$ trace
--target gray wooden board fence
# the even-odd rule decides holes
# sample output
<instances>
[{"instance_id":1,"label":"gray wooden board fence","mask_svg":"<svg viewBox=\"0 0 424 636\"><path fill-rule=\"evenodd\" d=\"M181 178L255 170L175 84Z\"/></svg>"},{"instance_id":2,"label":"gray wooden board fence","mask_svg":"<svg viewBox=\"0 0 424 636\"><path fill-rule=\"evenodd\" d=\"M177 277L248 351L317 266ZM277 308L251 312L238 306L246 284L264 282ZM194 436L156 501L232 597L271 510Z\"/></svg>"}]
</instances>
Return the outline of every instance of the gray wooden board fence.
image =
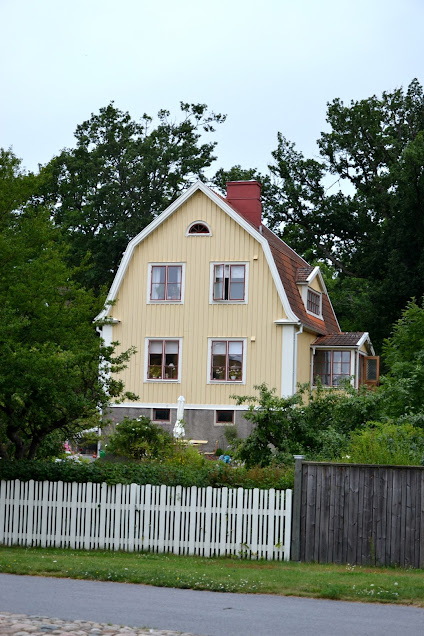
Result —
<instances>
[{"instance_id":1,"label":"gray wooden board fence","mask_svg":"<svg viewBox=\"0 0 424 636\"><path fill-rule=\"evenodd\" d=\"M380 565L399 565L405 567L424 568L424 467L334 464L311 462L302 462L301 469L296 472L294 499L300 498L299 520L293 519L293 540L297 543L292 557L304 561Z\"/></svg>"}]
</instances>

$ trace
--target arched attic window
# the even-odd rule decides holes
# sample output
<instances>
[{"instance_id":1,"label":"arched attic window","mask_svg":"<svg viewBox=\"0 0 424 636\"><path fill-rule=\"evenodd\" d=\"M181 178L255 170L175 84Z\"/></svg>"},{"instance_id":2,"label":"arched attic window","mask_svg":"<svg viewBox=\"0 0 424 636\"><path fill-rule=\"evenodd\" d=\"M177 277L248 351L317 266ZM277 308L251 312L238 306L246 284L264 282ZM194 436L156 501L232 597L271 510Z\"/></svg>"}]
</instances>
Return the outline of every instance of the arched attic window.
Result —
<instances>
[{"instance_id":1,"label":"arched attic window","mask_svg":"<svg viewBox=\"0 0 424 636\"><path fill-rule=\"evenodd\" d=\"M200 235L205 236L211 236L212 232L208 224L202 221L195 221L189 226L186 232L186 236Z\"/></svg>"}]
</instances>

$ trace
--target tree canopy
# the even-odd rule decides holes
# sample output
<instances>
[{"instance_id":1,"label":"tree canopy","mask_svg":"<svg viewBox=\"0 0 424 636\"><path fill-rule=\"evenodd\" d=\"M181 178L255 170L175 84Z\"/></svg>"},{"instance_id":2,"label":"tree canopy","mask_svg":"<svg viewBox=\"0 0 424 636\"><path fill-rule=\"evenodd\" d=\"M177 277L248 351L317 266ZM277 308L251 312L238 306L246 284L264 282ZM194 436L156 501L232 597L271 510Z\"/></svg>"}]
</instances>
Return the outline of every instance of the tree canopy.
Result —
<instances>
[{"instance_id":1,"label":"tree canopy","mask_svg":"<svg viewBox=\"0 0 424 636\"><path fill-rule=\"evenodd\" d=\"M22 206L3 223L0 235L0 458L33 458L44 440L59 431L63 438L98 421L99 409L104 408L113 397L119 399L124 389L122 382L109 376L108 367L117 371L127 362L131 350L115 356L114 346L106 347L101 344L92 322L99 308L99 302L93 293L84 289L73 280L73 272L65 263L62 244L50 218L51 210L27 204ZM19 195L19 186L15 184L17 201L26 198L26 194Z\"/></svg>"},{"instance_id":2,"label":"tree canopy","mask_svg":"<svg viewBox=\"0 0 424 636\"><path fill-rule=\"evenodd\" d=\"M424 100L423 87L414 79L405 92L402 88L345 105L339 98L328 104L327 116L328 132L323 132L318 141L320 158L307 159L280 132L270 167L270 175L263 176L253 170L244 170L237 166L226 173L235 175L249 174L264 182L265 204L264 211L269 225L293 248L308 260L326 263L335 309L343 328L351 330L369 330L379 347L411 297L420 298L424 292Z\"/></svg>"},{"instance_id":3,"label":"tree canopy","mask_svg":"<svg viewBox=\"0 0 424 636\"><path fill-rule=\"evenodd\" d=\"M62 229L64 238L69 247L68 261L73 267L84 261L87 265L80 279L85 285L97 291L104 285L110 285L128 242L165 209L190 182L203 176L203 172L215 159L213 153L216 142L202 142L201 134L213 132L215 125L225 121L225 115L209 113L206 105L181 103L182 118L177 121L172 119L169 110L159 110L157 124L146 114L139 123L132 119L128 112L122 112L111 103L76 128L76 149L66 149L46 166L43 172L45 198L54 205L54 223Z\"/></svg>"}]
</instances>

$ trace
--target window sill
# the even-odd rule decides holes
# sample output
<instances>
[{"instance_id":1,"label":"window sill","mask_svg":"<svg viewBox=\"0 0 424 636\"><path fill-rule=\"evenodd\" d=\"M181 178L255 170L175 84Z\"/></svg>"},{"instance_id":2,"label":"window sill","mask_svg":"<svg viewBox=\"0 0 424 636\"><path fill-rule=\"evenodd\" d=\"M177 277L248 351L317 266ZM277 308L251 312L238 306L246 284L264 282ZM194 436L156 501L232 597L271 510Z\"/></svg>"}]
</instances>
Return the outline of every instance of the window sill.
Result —
<instances>
[{"instance_id":1,"label":"window sill","mask_svg":"<svg viewBox=\"0 0 424 636\"><path fill-rule=\"evenodd\" d=\"M323 313L317 314L313 312L312 312L305 307L306 313L311 316L320 320L324 320L322 314Z\"/></svg>"},{"instance_id":2,"label":"window sill","mask_svg":"<svg viewBox=\"0 0 424 636\"><path fill-rule=\"evenodd\" d=\"M153 305L182 305L185 303L181 300L149 300L146 304Z\"/></svg>"},{"instance_id":3,"label":"window sill","mask_svg":"<svg viewBox=\"0 0 424 636\"><path fill-rule=\"evenodd\" d=\"M208 384L215 385L242 385L247 383L243 380L210 380L209 379Z\"/></svg>"},{"instance_id":4,"label":"window sill","mask_svg":"<svg viewBox=\"0 0 424 636\"><path fill-rule=\"evenodd\" d=\"M248 304L246 300L211 300L209 304L214 305L246 305Z\"/></svg>"}]
</instances>

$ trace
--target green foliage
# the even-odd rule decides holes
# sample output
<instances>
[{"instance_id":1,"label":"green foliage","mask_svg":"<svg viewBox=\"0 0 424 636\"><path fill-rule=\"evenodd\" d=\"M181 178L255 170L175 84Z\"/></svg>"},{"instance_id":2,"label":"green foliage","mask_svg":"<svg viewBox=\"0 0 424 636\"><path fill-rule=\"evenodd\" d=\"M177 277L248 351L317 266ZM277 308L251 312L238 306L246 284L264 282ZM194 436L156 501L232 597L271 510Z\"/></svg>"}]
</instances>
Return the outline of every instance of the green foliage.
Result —
<instances>
[{"instance_id":1,"label":"green foliage","mask_svg":"<svg viewBox=\"0 0 424 636\"><path fill-rule=\"evenodd\" d=\"M147 458L159 458L163 459L171 456L175 451L175 442L171 434L164 430L158 425L154 423L147 417L142 416L136 419L125 417L117 426L116 432L109 437L107 447L107 452L116 455L135 460Z\"/></svg>"},{"instance_id":2,"label":"green foliage","mask_svg":"<svg viewBox=\"0 0 424 636\"><path fill-rule=\"evenodd\" d=\"M9 223L14 211L26 202L36 191L39 180L36 176L31 173L27 174L22 171L21 166L21 160L16 157L11 150L5 150L0 147L0 227Z\"/></svg>"},{"instance_id":3,"label":"green foliage","mask_svg":"<svg viewBox=\"0 0 424 636\"><path fill-rule=\"evenodd\" d=\"M293 488L293 467L268 467L249 470L243 467L233 467L220 462L207 461L200 466L183 464L176 462L163 462L152 460L128 463L115 463L99 460L86 464L78 464L67 461L58 462L36 461L13 461L1 460L0 465L0 480L15 480L28 481L32 479L36 481L59 481L84 483L131 484L130 483L174 486L179 485L186 487L194 486L203 487L228 487L259 488L266 489L272 487L278 489Z\"/></svg>"},{"instance_id":4,"label":"green foliage","mask_svg":"<svg viewBox=\"0 0 424 636\"><path fill-rule=\"evenodd\" d=\"M247 467L258 466L266 466L270 464L275 453L294 453L298 451L308 434L297 417L295 406L299 405L301 398L297 395L286 398L280 398L275 395L275 389L270 389L264 383L255 387L259 393L259 397L251 396L232 396L236 401L238 405L248 404L248 410L244 415L245 419L251 421L255 426L251 434L237 446L236 458L244 462Z\"/></svg>"},{"instance_id":5,"label":"green foliage","mask_svg":"<svg viewBox=\"0 0 424 636\"><path fill-rule=\"evenodd\" d=\"M410 424L390 421L383 422L369 422L366 428L353 432L346 453L342 459L346 461L359 463L402 465L424 465L424 431L420 428L416 428Z\"/></svg>"},{"instance_id":6,"label":"green foliage","mask_svg":"<svg viewBox=\"0 0 424 636\"><path fill-rule=\"evenodd\" d=\"M224 429L224 436L230 449L236 449L241 442L240 438L238 437L238 433L236 425L227 425ZM219 453L222 454L224 453Z\"/></svg>"},{"instance_id":7,"label":"green foliage","mask_svg":"<svg viewBox=\"0 0 424 636\"><path fill-rule=\"evenodd\" d=\"M383 351L384 359L388 372L382 380L382 390L384 394L385 413L390 417L399 417L423 414L424 394L424 299L419 306L415 301L409 302L401 317L394 326L392 334L384 343Z\"/></svg>"},{"instance_id":8,"label":"green foliage","mask_svg":"<svg viewBox=\"0 0 424 636\"><path fill-rule=\"evenodd\" d=\"M424 293L424 109L423 87L414 79L405 91L401 88L346 105L338 98L328 104L327 114L328 132L322 133L318 142L321 157L314 159L305 158L282 134L278 133L277 148L273 151L269 175L260 175L255 169L247 170L237 166L228 171L217 171L214 183L221 187L226 178L235 179L255 178L262 182L265 199L264 214L269 227L305 258L331 267L330 288L332 301L343 330L370 331L374 342L379 347L411 297L421 298Z\"/></svg>"},{"instance_id":9,"label":"green foliage","mask_svg":"<svg viewBox=\"0 0 424 636\"><path fill-rule=\"evenodd\" d=\"M79 447L84 447L97 445L97 444L101 438L96 430L85 430L78 433L72 437L72 441Z\"/></svg>"},{"instance_id":10,"label":"green foliage","mask_svg":"<svg viewBox=\"0 0 424 636\"><path fill-rule=\"evenodd\" d=\"M225 121L225 116L208 112L206 105L181 103L181 120L176 122L166 110L158 111L158 125L146 114L139 123L111 103L76 128L76 148L65 150L48 164L43 171L45 198L54 204L53 212L56 225L63 230L66 244L70 247L68 256L69 264L76 266L85 259L89 267L80 273L80 281L98 291L105 285L109 286L128 242L166 208L191 181L203 176L203 171L215 158L213 154L215 142L201 143L201 134L214 132L214 125Z\"/></svg>"},{"instance_id":11,"label":"green foliage","mask_svg":"<svg viewBox=\"0 0 424 636\"><path fill-rule=\"evenodd\" d=\"M111 399L119 399L125 391L121 380L109 376L108 369L118 371L124 368L132 352L115 353L115 343L107 347L102 345L91 321L101 307L93 293L86 291L73 281L73 271L66 265L58 230L54 228L50 219L51 210L38 206L27 204L5 216L0 241L0 458L33 458L39 451L43 457L53 451L46 446L57 441L50 436L57 430L62 441L77 431L97 425L99 409L106 407ZM126 397L130 399L136 397L127 392ZM45 439L44 449L39 448Z\"/></svg>"},{"instance_id":12,"label":"green foliage","mask_svg":"<svg viewBox=\"0 0 424 636\"><path fill-rule=\"evenodd\" d=\"M340 389L330 389L319 386L311 393L309 385L302 385L297 394L288 398L280 398L275 395L275 389L269 389L265 384L255 387L259 393L257 397L248 396L242 398L234 396L238 404L249 403L249 409L244 417L254 423L255 427L250 435L239 443L235 456L249 467L256 466L266 466L275 463L292 464L294 454L302 454L315 459L335 459L346 445L351 431L362 427L381 412L382 395L363 386L358 392L348 383Z\"/></svg>"}]
</instances>

